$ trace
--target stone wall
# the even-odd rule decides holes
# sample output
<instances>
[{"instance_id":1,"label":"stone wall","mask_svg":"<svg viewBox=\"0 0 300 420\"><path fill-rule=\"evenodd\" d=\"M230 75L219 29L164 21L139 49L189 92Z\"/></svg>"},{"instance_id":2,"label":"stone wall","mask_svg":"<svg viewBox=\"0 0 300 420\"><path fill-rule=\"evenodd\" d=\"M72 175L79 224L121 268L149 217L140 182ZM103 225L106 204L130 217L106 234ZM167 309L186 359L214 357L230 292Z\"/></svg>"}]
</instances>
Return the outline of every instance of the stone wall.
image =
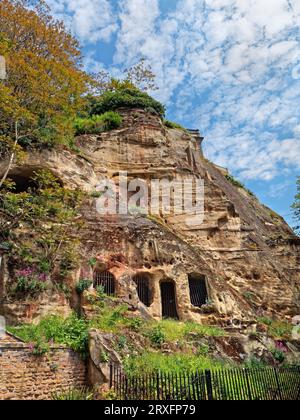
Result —
<instances>
[{"instance_id":1,"label":"stone wall","mask_svg":"<svg viewBox=\"0 0 300 420\"><path fill-rule=\"evenodd\" d=\"M15 342L9 339L0 340L0 400L51 400L52 394L58 392L72 388L81 387L86 385L86 367L84 362L79 355L68 349L60 347L53 347L49 353L42 357L33 356L27 344Z\"/></svg>"}]
</instances>

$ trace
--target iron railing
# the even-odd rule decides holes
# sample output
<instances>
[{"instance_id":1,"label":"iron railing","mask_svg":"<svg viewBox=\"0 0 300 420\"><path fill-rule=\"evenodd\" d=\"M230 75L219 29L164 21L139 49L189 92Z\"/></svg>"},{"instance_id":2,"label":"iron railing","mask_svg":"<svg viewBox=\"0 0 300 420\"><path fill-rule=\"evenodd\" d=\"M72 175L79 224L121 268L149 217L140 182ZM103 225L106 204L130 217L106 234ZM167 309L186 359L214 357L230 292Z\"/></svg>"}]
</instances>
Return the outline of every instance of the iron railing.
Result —
<instances>
[{"instance_id":1,"label":"iron railing","mask_svg":"<svg viewBox=\"0 0 300 420\"><path fill-rule=\"evenodd\" d=\"M160 372L150 374L132 375L127 375L118 367L111 365L110 374L110 385L119 400L160 400L165 401L172 400L183 401L218 400L300 400L300 367L251 369L233 369L211 370L191 372L185 372L174 374L168 374Z\"/></svg>"},{"instance_id":2,"label":"iron railing","mask_svg":"<svg viewBox=\"0 0 300 420\"><path fill-rule=\"evenodd\" d=\"M205 278L204 275L202 279L189 278L189 280L190 296L192 305L196 307L200 307L206 304L208 299L208 295Z\"/></svg>"},{"instance_id":3,"label":"iron railing","mask_svg":"<svg viewBox=\"0 0 300 420\"><path fill-rule=\"evenodd\" d=\"M94 288L101 287L102 287L105 294L109 296L115 296L116 290L116 282L115 278L111 272L107 271L101 272L95 271L94 274Z\"/></svg>"},{"instance_id":4,"label":"iron railing","mask_svg":"<svg viewBox=\"0 0 300 420\"><path fill-rule=\"evenodd\" d=\"M151 304L151 294L149 280L147 277L140 275L136 275L133 279L137 287L137 292L140 300L145 306L149 307Z\"/></svg>"}]
</instances>

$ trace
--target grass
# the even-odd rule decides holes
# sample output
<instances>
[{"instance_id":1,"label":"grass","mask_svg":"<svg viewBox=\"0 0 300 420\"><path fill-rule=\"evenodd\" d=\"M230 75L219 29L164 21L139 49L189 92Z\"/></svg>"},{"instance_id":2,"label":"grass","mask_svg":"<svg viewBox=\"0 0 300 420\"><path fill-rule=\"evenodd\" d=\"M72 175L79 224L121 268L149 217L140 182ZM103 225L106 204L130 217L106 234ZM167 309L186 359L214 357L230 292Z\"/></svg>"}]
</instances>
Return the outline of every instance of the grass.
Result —
<instances>
[{"instance_id":1,"label":"grass","mask_svg":"<svg viewBox=\"0 0 300 420\"><path fill-rule=\"evenodd\" d=\"M93 306L95 315L92 320L85 320L73 314L66 318L58 316L50 316L45 318L36 325L23 325L18 327L10 328L10 332L18 336L26 342L32 344L33 355L41 356L51 349L51 344L62 344L86 356L88 349L88 333L91 328L97 329L105 333L114 334L118 339L116 345L119 351L130 348L130 353L143 352L144 348L152 349L152 354L149 350L150 357L160 360L155 352L164 344L176 345L177 350L181 349L181 353L174 355L174 359L169 359L168 363L181 366L180 358L189 362L191 367L197 357L204 363L209 361L208 355L209 351L209 346L200 347L195 345L196 340L203 337L219 337L224 335L224 331L217 327L202 325L191 322L179 322L174 320L152 321L145 321L138 317L133 317L129 311L127 305L121 304L115 299L109 298L99 291L97 295L91 297L90 302ZM145 346L137 348L134 344L133 333L140 336ZM141 363L145 358L141 356ZM185 353L182 352L185 347Z\"/></svg>"},{"instance_id":2,"label":"grass","mask_svg":"<svg viewBox=\"0 0 300 420\"><path fill-rule=\"evenodd\" d=\"M90 325L91 328L95 328L108 333L118 333L127 326L128 322L125 316L128 311L128 305L119 305L114 308L108 306L104 306L101 308L99 308L99 313L96 317L91 320Z\"/></svg>"},{"instance_id":3,"label":"grass","mask_svg":"<svg viewBox=\"0 0 300 420\"><path fill-rule=\"evenodd\" d=\"M226 175L226 179L234 186L238 188L240 188L244 190L250 195L253 197L255 197L255 194L250 190L242 183L231 175Z\"/></svg>"},{"instance_id":4,"label":"grass","mask_svg":"<svg viewBox=\"0 0 300 420\"><path fill-rule=\"evenodd\" d=\"M187 131L183 126L179 124L168 120L164 120L164 124L167 128L174 129L178 129L183 131Z\"/></svg>"},{"instance_id":5,"label":"grass","mask_svg":"<svg viewBox=\"0 0 300 420\"><path fill-rule=\"evenodd\" d=\"M125 361L125 371L131 375L140 375L142 371L144 375L147 374L159 371L165 373L169 373L176 374L182 372L189 372L197 370L215 369L224 367L224 362L212 359L206 356L198 355L191 353L178 353L170 355L166 355L162 353L147 351L140 355L132 357Z\"/></svg>"},{"instance_id":6,"label":"grass","mask_svg":"<svg viewBox=\"0 0 300 420\"><path fill-rule=\"evenodd\" d=\"M73 400L80 401L88 401L93 400L93 391L89 390L85 388L70 388L70 389L56 393L55 392L52 396L52 400L63 401Z\"/></svg>"},{"instance_id":7,"label":"grass","mask_svg":"<svg viewBox=\"0 0 300 420\"><path fill-rule=\"evenodd\" d=\"M145 330L146 334L152 330L156 328L160 328L165 337L165 341L168 342L182 341L188 338L189 336L194 335L198 337L219 337L224 336L224 331L220 328L206 325L202 325L192 322L180 322L172 320L164 320L159 322L152 322L145 326Z\"/></svg>"},{"instance_id":8,"label":"grass","mask_svg":"<svg viewBox=\"0 0 300 420\"><path fill-rule=\"evenodd\" d=\"M7 329L27 343L32 343L32 353L38 355L38 350L47 348L47 344L51 343L65 345L70 348L86 355L88 338L88 331L89 325L84 319L80 319L76 314L73 314L66 318L58 316L49 316L40 321L40 323L36 325L32 324L24 325L17 327L10 327ZM46 352L40 352L40 356Z\"/></svg>"},{"instance_id":9,"label":"grass","mask_svg":"<svg viewBox=\"0 0 300 420\"><path fill-rule=\"evenodd\" d=\"M106 112L101 115L94 115L88 118L77 118L74 123L74 127L76 135L91 134L99 134L103 132L112 130L116 129L120 127L122 123L122 117L118 113L114 112Z\"/></svg>"}]
</instances>

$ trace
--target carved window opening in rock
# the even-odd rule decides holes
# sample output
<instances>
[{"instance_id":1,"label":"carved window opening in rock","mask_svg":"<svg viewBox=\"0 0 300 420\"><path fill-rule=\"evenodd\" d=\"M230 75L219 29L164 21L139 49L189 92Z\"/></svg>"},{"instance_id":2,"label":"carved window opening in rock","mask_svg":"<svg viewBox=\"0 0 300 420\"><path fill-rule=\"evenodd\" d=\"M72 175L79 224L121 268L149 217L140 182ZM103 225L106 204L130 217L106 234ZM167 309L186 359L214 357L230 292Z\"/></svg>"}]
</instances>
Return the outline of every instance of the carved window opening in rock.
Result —
<instances>
[{"instance_id":1,"label":"carved window opening in rock","mask_svg":"<svg viewBox=\"0 0 300 420\"><path fill-rule=\"evenodd\" d=\"M152 292L150 286L150 280L148 276L141 274L137 274L133 279L137 287L137 290L138 296L140 300L145 306L150 307L152 303Z\"/></svg>"},{"instance_id":2,"label":"carved window opening in rock","mask_svg":"<svg viewBox=\"0 0 300 420\"><path fill-rule=\"evenodd\" d=\"M108 271L100 272L95 270L94 275L94 280L93 284L95 289L99 287L102 287L105 294L109 296L115 296L116 292L116 280L112 273Z\"/></svg>"},{"instance_id":3,"label":"carved window opening in rock","mask_svg":"<svg viewBox=\"0 0 300 420\"><path fill-rule=\"evenodd\" d=\"M175 283L172 281L163 281L160 285L161 293L162 313L162 317L164 318L179 319L177 308L176 294L176 290Z\"/></svg>"},{"instance_id":4,"label":"carved window opening in rock","mask_svg":"<svg viewBox=\"0 0 300 420\"><path fill-rule=\"evenodd\" d=\"M207 304L208 300L208 294L206 282L206 277L203 275L192 273L194 274L189 274L189 280L190 298L191 302L194 307L201 307L206 304Z\"/></svg>"}]
</instances>

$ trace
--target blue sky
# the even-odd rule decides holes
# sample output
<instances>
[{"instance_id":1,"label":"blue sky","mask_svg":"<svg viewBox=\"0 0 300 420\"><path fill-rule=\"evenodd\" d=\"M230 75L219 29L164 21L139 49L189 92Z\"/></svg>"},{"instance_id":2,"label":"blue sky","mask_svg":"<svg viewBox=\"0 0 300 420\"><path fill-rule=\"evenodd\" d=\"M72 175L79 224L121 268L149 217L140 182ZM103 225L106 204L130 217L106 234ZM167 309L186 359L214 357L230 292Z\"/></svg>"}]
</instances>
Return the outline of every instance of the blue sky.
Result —
<instances>
[{"instance_id":1,"label":"blue sky","mask_svg":"<svg viewBox=\"0 0 300 420\"><path fill-rule=\"evenodd\" d=\"M168 117L190 128L200 128L205 138L205 154L211 160L227 168L258 195L261 201L281 214L292 225L290 206L296 191L296 177L300 172L300 0L47 0L55 15L64 21L81 43L87 70L92 71L106 69L118 76L121 70L134 64L142 57L146 58L156 74L160 90L153 94L167 105Z\"/></svg>"}]
</instances>

